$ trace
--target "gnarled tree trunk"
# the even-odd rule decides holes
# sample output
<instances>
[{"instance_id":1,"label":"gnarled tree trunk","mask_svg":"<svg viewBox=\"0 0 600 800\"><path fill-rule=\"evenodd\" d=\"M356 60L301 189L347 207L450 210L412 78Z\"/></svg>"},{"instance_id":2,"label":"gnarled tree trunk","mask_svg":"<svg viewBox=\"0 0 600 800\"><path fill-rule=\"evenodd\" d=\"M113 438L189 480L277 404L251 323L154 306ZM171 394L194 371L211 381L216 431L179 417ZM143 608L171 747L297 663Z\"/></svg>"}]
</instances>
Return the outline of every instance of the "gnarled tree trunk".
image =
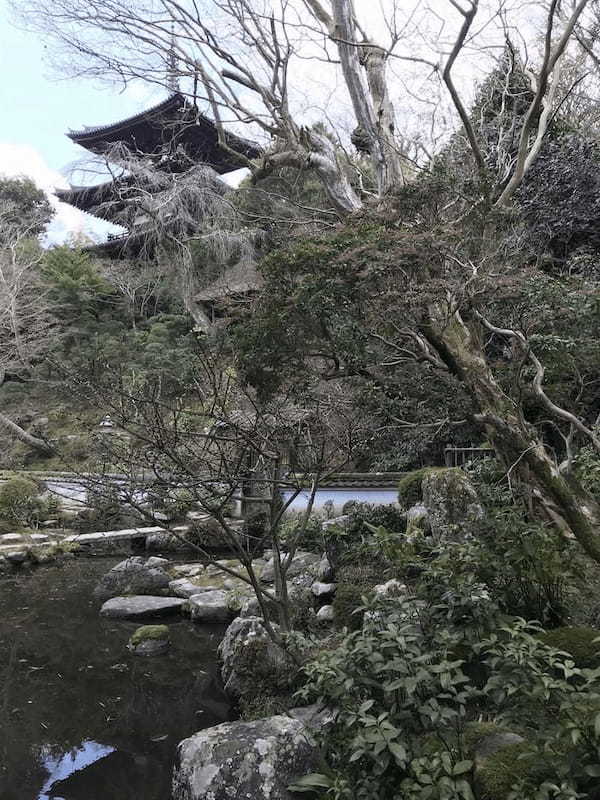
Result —
<instances>
[{"instance_id":1,"label":"gnarled tree trunk","mask_svg":"<svg viewBox=\"0 0 600 800\"><path fill-rule=\"evenodd\" d=\"M558 528L574 536L589 555L600 564L600 506L592 496L584 490L572 475L564 475L549 454L534 428L525 421L514 401L506 395L496 380L487 362L477 333L463 319L457 310L450 315L441 306L433 305L429 309L428 318L424 331L428 339L471 396L479 412L476 418L482 425L490 442L509 473L533 490L534 499Z\"/></svg>"},{"instance_id":2,"label":"gnarled tree trunk","mask_svg":"<svg viewBox=\"0 0 600 800\"><path fill-rule=\"evenodd\" d=\"M34 436L26 431L0 411L0 426L3 427L28 446L46 455L52 455L54 451L51 446L47 444L44 440Z\"/></svg>"}]
</instances>

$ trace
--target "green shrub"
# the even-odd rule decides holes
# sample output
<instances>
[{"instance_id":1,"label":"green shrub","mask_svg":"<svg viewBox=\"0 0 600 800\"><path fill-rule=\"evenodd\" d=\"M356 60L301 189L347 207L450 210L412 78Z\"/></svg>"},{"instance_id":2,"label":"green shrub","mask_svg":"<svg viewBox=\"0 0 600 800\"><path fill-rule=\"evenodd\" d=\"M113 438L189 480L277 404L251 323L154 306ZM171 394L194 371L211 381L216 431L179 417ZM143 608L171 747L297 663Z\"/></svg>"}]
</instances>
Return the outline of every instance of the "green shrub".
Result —
<instances>
[{"instance_id":1,"label":"green shrub","mask_svg":"<svg viewBox=\"0 0 600 800\"><path fill-rule=\"evenodd\" d=\"M600 630L589 627L569 627L565 626L544 632L538 637L547 646L569 653L578 668L595 668L600 666Z\"/></svg>"},{"instance_id":2,"label":"green shrub","mask_svg":"<svg viewBox=\"0 0 600 800\"><path fill-rule=\"evenodd\" d=\"M16 476L0 486L0 518L8 522L19 524L30 524L38 520L41 504L38 498L39 489L35 482L23 476Z\"/></svg>"},{"instance_id":3,"label":"green shrub","mask_svg":"<svg viewBox=\"0 0 600 800\"><path fill-rule=\"evenodd\" d=\"M351 583L338 582L336 593L334 597L333 604L336 624L341 627L345 627L352 631L358 630L362 627L363 613L355 613L357 609L363 605L362 597L365 593L365 587Z\"/></svg>"},{"instance_id":4,"label":"green shrub","mask_svg":"<svg viewBox=\"0 0 600 800\"><path fill-rule=\"evenodd\" d=\"M430 468L423 468L407 473L400 481L398 485L398 501L401 506L406 509L411 507L422 501L422 482L423 478L427 473Z\"/></svg>"},{"instance_id":5,"label":"green shrub","mask_svg":"<svg viewBox=\"0 0 600 800\"><path fill-rule=\"evenodd\" d=\"M360 534L366 534L365 524L367 523L375 527L382 526L391 531L397 532L401 532L405 530L406 524L404 515L401 509L394 504L378 505L373 505L365 503L356 503L351 509L349 516L350 518L346 525L346 529L350 538L358 538Z\"/></svg>"}]
</instances>

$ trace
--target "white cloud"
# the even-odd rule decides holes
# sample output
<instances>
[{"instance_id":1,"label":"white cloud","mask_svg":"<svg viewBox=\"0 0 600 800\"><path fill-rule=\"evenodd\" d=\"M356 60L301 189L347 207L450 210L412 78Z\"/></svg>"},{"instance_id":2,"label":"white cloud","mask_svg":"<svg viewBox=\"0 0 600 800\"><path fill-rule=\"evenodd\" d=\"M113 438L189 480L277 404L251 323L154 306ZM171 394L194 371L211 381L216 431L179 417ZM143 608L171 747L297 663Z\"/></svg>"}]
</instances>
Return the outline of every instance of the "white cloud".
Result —
<instances>
[{"instance_id":1,"label":"white cloud","mask_svg":"<svg viewBox=\"0 0 600 800\"><path fill-rule=\"evenodd\" d=\"M56 212L45 237L47 244L60 244L75 236L87 236L97 241L105 238L107 233L118 229L108 223L95 218L59 201L53 194L54 190L68 188L69 184L61 173L48 166L39 152L30 145L0 142L0 176L13 177L25 176L31 178L37 186L45 192Z\"/></svg>"}]
</instances>

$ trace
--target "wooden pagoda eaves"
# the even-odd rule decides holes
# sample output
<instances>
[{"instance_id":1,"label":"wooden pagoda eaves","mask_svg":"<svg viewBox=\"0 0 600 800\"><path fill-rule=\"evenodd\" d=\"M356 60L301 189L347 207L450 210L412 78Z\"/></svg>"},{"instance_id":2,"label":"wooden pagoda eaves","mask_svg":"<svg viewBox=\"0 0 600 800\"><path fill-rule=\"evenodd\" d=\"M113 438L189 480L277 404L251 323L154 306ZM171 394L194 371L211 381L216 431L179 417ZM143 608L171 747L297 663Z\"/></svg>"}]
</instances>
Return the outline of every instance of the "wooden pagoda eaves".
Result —
<instances>
[{"instance_id":1,"label":"wooden pagoda eaves","mask_svg":"<svg viewBox=\"0 0 600 800\"><path fill-rule=\"evenodd\" d=\"M244 158L251 159L259 157L263 151L259 145L229 132L225 133L226 143L235 153L219 145L217 128L213 120L204 115L180 93L174 93L161 103L136 115L106 126L87 127L80 131L71 131L68 135L71 140L95 154L104 156L114 145L123 144L135 153L163 158L167 155L180 153L193 163L206 163L218 173L223 174L245 166ZM169 159L168 169L173 170L173 160Z\"/></svg>"}]
</instances>

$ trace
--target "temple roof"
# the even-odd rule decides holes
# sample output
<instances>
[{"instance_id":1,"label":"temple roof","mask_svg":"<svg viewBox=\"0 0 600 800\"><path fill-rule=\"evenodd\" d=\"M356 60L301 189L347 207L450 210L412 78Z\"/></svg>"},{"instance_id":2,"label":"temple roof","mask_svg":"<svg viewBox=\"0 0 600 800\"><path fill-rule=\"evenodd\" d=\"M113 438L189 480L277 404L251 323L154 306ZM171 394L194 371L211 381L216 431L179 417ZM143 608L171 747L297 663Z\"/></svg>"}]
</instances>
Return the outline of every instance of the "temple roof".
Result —
<instances>
[{"instance_id":1,"label":"temple roof","mask_svg":"<svg viewBox=\"0 0 600 800\"><path fill-rule=\"evenodd\" d=\"M244 166L244 159L221 147L218 141L218 134L215 122L203 114L180 93L175 93L157 105L129 118L104 126L86 127L82 130L69 132L68 136L76 143L98 155L104 155L114 144L123 143L134 152L161 157L169 153L175 160L179 153L196 162L207 163L221 175ZM248 159L258 158L263 150L259 145L229 132L225 133L227 145ZM169 168L173 170L173 162L169 160Z\"/></svg>"},{"instance_id":2,"label":"temple roof","mask_svg":"<svg viewBox=\"0 0 600 800\"><path fill-rule=\"evenodd\" d=\"M120 178L91 186L72 186L68 189L56 189L54 193L59 200L86 212L112 222L124 209L123 196L124 191L130 186L126 178Z\"/></svg>"}]
</instances>

